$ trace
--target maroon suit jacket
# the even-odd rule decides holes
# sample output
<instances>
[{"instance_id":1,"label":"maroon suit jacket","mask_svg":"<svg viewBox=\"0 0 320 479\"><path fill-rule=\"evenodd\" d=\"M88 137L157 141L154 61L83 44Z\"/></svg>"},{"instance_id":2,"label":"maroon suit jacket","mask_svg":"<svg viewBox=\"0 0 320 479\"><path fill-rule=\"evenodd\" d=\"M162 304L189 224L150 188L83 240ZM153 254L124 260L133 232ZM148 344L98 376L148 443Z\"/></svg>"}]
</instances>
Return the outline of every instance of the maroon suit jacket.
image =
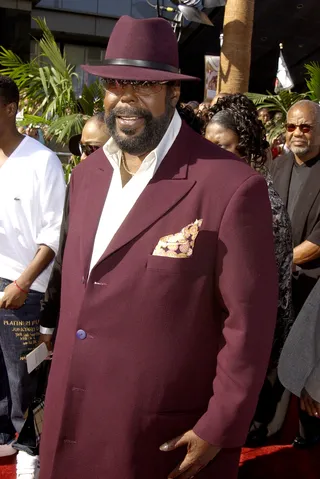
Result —
<instances>
[{"instance_id":1,"label":"maroon suit jacket","mask_svg":"<svg viewBox=\"0 0 320 479\"><path fill-rule=\"evenodd\" d=\"M89 277L88 272L95 235L113 171L103 151L99 150L75 169L70 183L69 224L62 269L62 288L60 320L47 396L41 455L41 479L165 479L186 453L184 449L168 453L160 452L158 446L192 428L202 439L226 449L199 475L199 479L235 477L240 446L244 443L268 363L277 311L277 275L274 250L271 212L265 180L239 159L208 142L184 125L154 177L145 189ZM186 260L151 255L160 237L177 232L197 219L203 219L202 228L196 240L193 255Z\"/></svg>"}]
</instances>

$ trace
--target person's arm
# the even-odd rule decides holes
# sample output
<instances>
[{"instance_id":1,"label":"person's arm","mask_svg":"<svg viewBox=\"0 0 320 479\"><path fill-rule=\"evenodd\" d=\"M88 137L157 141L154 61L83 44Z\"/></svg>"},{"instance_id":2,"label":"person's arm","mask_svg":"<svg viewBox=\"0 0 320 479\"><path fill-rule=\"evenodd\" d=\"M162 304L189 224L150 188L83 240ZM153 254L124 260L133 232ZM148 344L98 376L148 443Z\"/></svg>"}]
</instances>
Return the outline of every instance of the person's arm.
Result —
<instances>
[{"instance_id":1,"label":"person's arm","mask_svg":"<svg viewBox=\"0 0 320 479\"><path fill-rule=\"evenodd\" d=\"M306 412L309 416L313 417L320 418L320 403L313 399L313 398L308 392L305 387L301 392L300 403L301 409Z\"/></svg>"},{"instance_id":2,"label":"person's arm","mask_svg":"<svg viewBox=\"0 0 320 479\"><path fill-rule=\"evenodd\" d=\"M51 340L51 337L57 325L60 309L61 281L61 276L63 257L68 232L69 214L69 184L67 188L64 208L60 234L60 240L59 247L53 266L48 286L43 300L41 304L40 323L40 331L41 335L49 335L50 338L40 338L43 343Z\"/></svg>"},{"instance_id":3,"label":"person's arm","mask_svg":"<svg viewBox=\"0 0 320 479\"><path fill-rule=\"evenodd\" d=\"M55 254L52 249L45 245L40 245L34 258L17 280L7 286L4 290L4 295L0 301L0 308L7 309L18 309L23 306L27 298L31 286L38 277L47 267L53 259Z\"/></svg>"},{"instance_id":4,"label":"person's arm","mask_svg":"<svg viewBox=\"0 0 320 479\"><path fill-rule=\"evenodd\" d=\"M315 225L313 229L311 234L306 238L306 240L299 245L294 248L294 254L293 263L297 265L301 265L314 260L320 258L320 220Z\"/></svg>"},{"instance_id":5,"label":"person's arm","mask_svg":"<svg viewBox=\"0 0 320 479\"><path fill-rule=\"evenodd\" d=\"M266 183L263 177L253 176L242 184L232 198L226 210L220 227L216 269L217 273L217 300L221 302L221 313L226 312L223 329L222 348L218 355L216 374L213 384L214 393L209 403L207 411L200 419L193 429L161 446L162 451L171 451L184 445L188 450L184 459L169 476L173 478L183 477L188 478L196 476L219 452L221 448L230 448L241 447L245 441L265 376L270 355L277 313L278 293L278 277L275 256L271 210Z\"/></svg>"},{"instance_id":6,"label":"person's arm","mask_svg":"<svg viewBox=\"0 0 320 479\"><path fill-rule=\"evenodd\" d=\"M312 399L313 401L319 405L319 411L318 411L320 415L320 407L319 402L320 404L320 361L318 361L315 365L309 376L306 381L304 390Z\"/></svg>"},{"instance_id":7,"label":"person's arm","mask_svg":"<svg viewBox=\"0 0 320 479\"><path fill-rule=\"evenodd\" d=\"M49 265L52 261L58 248L59 235L65 191L65 183L61 164L58 158L52 153L47 162L44 174L40 176L39 198L38 198L41 214L41 227L37 235L36 241L39 246L33 259L20 276L5 288L4 295L0 304L0 308L11 309L17 309L23 306L27 298L28 293L36 279Z\"/></svg>"},{"instance_id":8,"label":"person's arm","mask_svg":"<svg viewBox=\"0 0 320 479\"><path fill-rule=\"evenodd\" d=\"M294 248L293 257L293 263L296 265L300 265L311 261L320 258L320 246L308 240L307 240L302 243L296 247Z\"/></svg>"},{"instance_id":9,"label":"person's arm","mask_svg":"<svg viewBox=\"0 0 320 479\"><path fill-rule=\"evenodd\" d=\"M265 376L270 356L277 314L278 296L278 281L273 234L272 217L266 182L262 177L252 176L241 185L232 198L226 210L220 226L217 256L217 281L221 305L221 311L225 311L225 317L221 340L224 345L218 355L216 374L213 385L214 394L211 399L207 411L200 419L194 428L194 432L203 440L220 447L239 447L244 444Z\"/></svg>"}]
</instances>

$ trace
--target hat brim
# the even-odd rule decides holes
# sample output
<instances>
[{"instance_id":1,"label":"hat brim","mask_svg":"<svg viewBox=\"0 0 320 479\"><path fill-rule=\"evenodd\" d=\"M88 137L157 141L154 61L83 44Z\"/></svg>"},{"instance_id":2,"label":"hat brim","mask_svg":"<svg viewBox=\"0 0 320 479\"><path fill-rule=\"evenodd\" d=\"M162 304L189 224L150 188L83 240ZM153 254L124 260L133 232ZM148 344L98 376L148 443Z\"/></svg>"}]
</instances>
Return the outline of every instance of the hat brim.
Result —
<instances>
[{"instance_id":1,"label":"hat brim","mask_svg":"<svg viewBox=\"0 0 320 479\"><path fill-rule=\"evenodd\" d=\"M165 71L138 67L114 65L103 65L97 66L81 65L81 68L85 71L91 74L102 78L106 78L120 80L143 81L200 81L199 78L178 73L174 73Z\"/></svg>"},{"instance_id":2,"label":"hat brim","mask_svg":"<svg viewBox=\"0 0 320 479\"><path fill-rule=\"evenodd\" d=\"M75 135L70 138L68 146L69 147L69 151L75 156L81 156L81 151L80 153L79 145L81 138L81 134L77 134L79 135Z\"/></svg>"}]
</instances>

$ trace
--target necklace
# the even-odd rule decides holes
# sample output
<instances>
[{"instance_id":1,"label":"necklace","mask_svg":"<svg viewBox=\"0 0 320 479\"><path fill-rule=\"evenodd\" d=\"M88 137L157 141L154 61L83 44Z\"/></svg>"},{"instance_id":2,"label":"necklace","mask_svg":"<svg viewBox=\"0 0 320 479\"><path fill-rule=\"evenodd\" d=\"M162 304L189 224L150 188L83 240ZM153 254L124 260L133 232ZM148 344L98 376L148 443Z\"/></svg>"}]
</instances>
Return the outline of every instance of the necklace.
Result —
<instances>
[{"instance_id":1,"label":"necklace","mask_svg":"<svg viewBox=\"0 0 320 479\"><path fill-rule=\"evenodd\" d=\"M133 176L136 174L134 173L133 173L127 168L125 160L124 154L122 154L121 161L124 169L129 175Z\"/></svg>"}]
</instances>

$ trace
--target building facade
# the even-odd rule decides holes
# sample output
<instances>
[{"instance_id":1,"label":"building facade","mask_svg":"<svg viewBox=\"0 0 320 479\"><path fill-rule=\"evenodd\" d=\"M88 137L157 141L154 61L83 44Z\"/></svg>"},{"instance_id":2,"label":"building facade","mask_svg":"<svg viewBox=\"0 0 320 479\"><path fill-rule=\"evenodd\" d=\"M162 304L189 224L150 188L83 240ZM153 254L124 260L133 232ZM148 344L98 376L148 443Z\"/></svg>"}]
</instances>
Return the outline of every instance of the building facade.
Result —
<instances>
[{"instance_id":1,"label":"building facade","mask_svg":"<svg viewBox=\"0 0 320 479\"><path fill-rule=\"evenodd\" d=\"M137 18L146 18L156 15L156 10L149 5L157 0L0 0L0 45L17 53L22 59L27 60L37 55L36 42L32 39L39 37L40 33L34 18L45 18L62 50L66 52L68 62L74 66L83 83L92 81L81 70L80 65L84 63L97 63L103 60L108 39L117 19L122 15L127 14ZM305 63L320 59L320 44L317 33L320 23L319 0L310 0L304 2L289 0L255 0L255 17L252 47L252 59L250 83L250 91L262 92L273 91L279 53L279 43L283 43L285 58L296 87L301 90L305 89ZM214 28L193 23L184 30L179 46L181 67L183 72L204 78L204 58L205 54L218 55L220 50L219 38L222 31L224 8L213 8L208 12L214 24ZM202 99L204 89L203 82L186 86L188 99ZM174 5L168 0L161 0L162 5Z\"/></svg>"}]
</instances>

